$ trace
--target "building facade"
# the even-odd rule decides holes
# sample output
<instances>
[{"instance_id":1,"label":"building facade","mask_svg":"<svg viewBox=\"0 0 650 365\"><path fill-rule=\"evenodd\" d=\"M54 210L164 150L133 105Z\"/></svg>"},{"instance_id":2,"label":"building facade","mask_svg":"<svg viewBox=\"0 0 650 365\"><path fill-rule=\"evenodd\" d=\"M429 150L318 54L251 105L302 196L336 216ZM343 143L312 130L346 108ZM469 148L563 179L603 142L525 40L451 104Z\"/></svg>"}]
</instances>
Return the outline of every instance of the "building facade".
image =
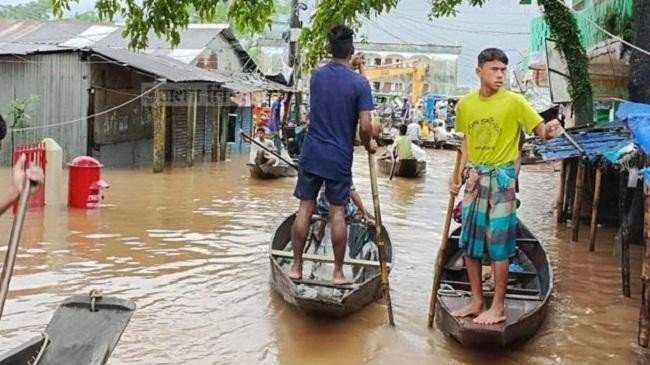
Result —
<instances>
[{"instance_id":1,"label":"building facade","mask_svg":"<svg viewBox=\"0 0 650 365\"><path fill-rule=\"evenodd\" d=\"M408 65L418 61L423 61L426 65L425 79L423 85L422 94L431 93L441 95L452 95L456 94L458 66L458 58L463 47L458 46L426 45L383 43L359 43L355 45L355 49L365 53L367 67L377 66ZM370 81L374 94L404 97L409 97L413 86L413 77L409 75L387 77Z\"/></svg>"}]
</instances>

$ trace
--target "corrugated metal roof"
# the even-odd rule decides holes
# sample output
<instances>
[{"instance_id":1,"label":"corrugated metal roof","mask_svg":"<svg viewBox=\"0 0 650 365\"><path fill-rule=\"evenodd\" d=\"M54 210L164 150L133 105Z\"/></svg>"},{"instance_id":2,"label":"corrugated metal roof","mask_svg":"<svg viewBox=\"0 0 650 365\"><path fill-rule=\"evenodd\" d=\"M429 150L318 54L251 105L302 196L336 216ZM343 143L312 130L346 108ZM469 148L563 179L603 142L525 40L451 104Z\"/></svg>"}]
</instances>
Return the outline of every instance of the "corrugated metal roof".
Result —
<instances>
[{"instance_id":1,"label":"corrugated metal roof","mask_svg":"<svg viewBox=\"0 0 650 365\"><path fill-rule=\"evenodd\" d=\"M212 82L220 84L233 81L232 79L218 73L205 70L192 65L186 64L169 57L163 56L158 56L130 51L123 49L101 48L90 48L91 52L137 69L146 73L161 77L173 82Z\"/></svg>"},{"instance_id":2,"label":"corrugated metal roof","mask_svg":"<svg viewBox=\"0 0 650 365\"><path fill-rule=\"evenodd\" d=\"M569 133L574 140L579 145L585 150L589 159L594 160L606 152L619 146L621 143L628 142L633 143L629 134L619 131L589 131L591 132L573 133ZM581 156L580 152L572 145L564 135L547 141L535 141L537 151L545 161L554 160L559 160L568 158Z\"/></svg>"},{"instance_id":3,"label":"corrugated metal roof","mask_svg":"<svg viewBox=\"0 0 650 365\"><path fill-rule=\"evenodd\" d=\"M26 55L38 53L53 52L61 52L72 51L72 49L64 47L60 47L55 45L41 44L32 44L14 43L4 42L0 41L0 55Z\"/></svg>"}]
</instances>

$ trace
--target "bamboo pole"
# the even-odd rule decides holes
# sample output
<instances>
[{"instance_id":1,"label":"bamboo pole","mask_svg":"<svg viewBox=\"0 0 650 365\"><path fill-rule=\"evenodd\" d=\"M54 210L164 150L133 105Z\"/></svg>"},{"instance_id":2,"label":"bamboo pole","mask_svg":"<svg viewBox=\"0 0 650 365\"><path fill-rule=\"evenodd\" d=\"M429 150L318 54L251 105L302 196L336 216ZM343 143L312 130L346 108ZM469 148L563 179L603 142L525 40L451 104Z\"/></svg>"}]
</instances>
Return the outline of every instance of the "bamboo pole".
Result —
<instances>
[{"instance_id":1,"label":"bamboo pole","mask_svg":"<svg viewBox=\"0 0 650 365\"><path fill-rule=\"evenodd\" d=\"M386 263L385 246L384 240L379 197L376 172L375 160L373 154L369 152L368 155L371 186L375 218L375 229L376 237L375 241L378 248L380 265L381 283L383 295L386 302L389 323L391 326L395 326L392 308L392 304L390 294L388 271Z\"/></svg>"},{"instance_id":2,"label":"bamboo pole","mask_svg":"<svg viewBox=\"0 0 650 365\"><path fill-rule=\"evenodd\" d=\"M566 160L562 160L561 163L560 182L557 196L556 205L556 220L557 224L565 223L566 219L564 208L565 194L567 164L568 164Z\"/></svg>"},{"instance_id":3,"label":"bamboo pole","mask_svg":"<svg viewBox=\"0 0 650 365\"><path fill-rule=\"evenodd\" d=\"M641 278L642 282L642 292L641 297L642 301L638 324L638 344L644 348L648 348L650 344L650 181L644 181L644 245L645 243L644 256Z\"/></svg>"},{"instance_id":4,"label":"bamboo pole","mask_svg":"<svg viewBox=\"0 0 650 365\"><path fill-rule=\"evenodd\" d=\"M593 199L591 220L590 233L590 240L589 251L592 252L595 250L595 246L597 225L597 220L598 210L601 192L602 167L598 167L596 170L595 181L594 194Z\"/></svg>"},{"instance_id":5,"label":"bamboo pole","mask_svg":"<svg viewBox=\"0 0 650 365\"><path fill-rule=\"evenodd\" d=\"M21 233L27 207L31 184L29 178L25 177L25 181L20 193L18 203L18 208L13 222L9 240L8 247L0 276L0 316L1 318L6 298L8 294L10 281L12 276L14 266L20 240Z\"/></svg>"},{"instance_id":6,"label":"bamboo pole","mask_svg":"<svg viewBox=\"0 0 650 365\"><path fill-rule=\"evenodd\" d=\"M153 108L153 173L159 173L163 171L165 162L166 127L165 102L165 97L163 92L159 90L155 90L155 102Z\"/></svg>"},{"instance_id":7,"label":"bamboo pole","mask_svg":"<svg viewBox=\"0 0 650 365\"><path fill-rule=\"evenodd\" d=\"M572 224L572 241L577 242L579 238L580 215L583 191L584 187L585 163L579 160L578 165L578 170L576 180L574 199L573 205Z\"/></svg>"},{"instance_id":8,"label":"bamboo pole","mask_svg":"<svg viewBox=\"0 0 650 365\"><path fill-rule=\"evenodd\" d=\"M627 183L624 172L621 169L619 177L619 212L621 225L620 228L621 260L622 288L624 297L631 297L630 288L630 270L629 247L629 226L628 215L626 210L627 194Z\"/></svg>"},{"instance_id":9,"label":"bamboo pole","mask_svg":"<svg viewBox=\"0 0 650 365\"><path fill-rule=\"evenodd\" d=\"M437 293L440 286L441 276L444 265L444 259L446 255L448 244L449 233L456 195L450 193L449 196L446 216L443 225L442 241L438 251L436 262L434 269L433 284L430 298L430 302L428 318L428 326L433 328L437 299ZM462 152L458 149L454 166L453 179L457 179L460 168Z\"/></svg>"}]
</instances>

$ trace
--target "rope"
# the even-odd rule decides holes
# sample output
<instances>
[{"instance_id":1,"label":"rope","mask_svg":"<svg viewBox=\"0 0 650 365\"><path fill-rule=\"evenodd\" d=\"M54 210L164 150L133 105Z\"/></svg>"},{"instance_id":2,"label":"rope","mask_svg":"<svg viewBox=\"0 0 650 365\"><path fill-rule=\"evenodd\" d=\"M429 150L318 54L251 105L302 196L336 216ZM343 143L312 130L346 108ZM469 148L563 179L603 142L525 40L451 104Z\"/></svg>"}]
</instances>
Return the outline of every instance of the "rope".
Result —
<instances>
[{"instance_id":1,"label":"rope","mask_svg":"<svg viewBox=\"0 0 650 365\"><path fill-rule=\"evenodd\" d=\"M463 297L470 296L470 293L466 291L456 289L452 286L450 284L442 283L439 290L438 289L438 294L442 296L457 297Z\"/></svg>"},{"instance_id":2,"label":"rope","mask_svg":"<svg viewBox=\"0 0 650 365\"><path fill-rule=\"evenodd\" d=\"M43 356L46 348L49 343L49 337L48 335L45 331L43 334L43 342L39 351L32 364L30 365L36 365L39 363Z\"/></svg>"},{"instance_id":3,"label":"rope","mask_svg":"<svg viewBox=\"0 0 650 365\"><path fill-rule=\"evenodd\" d=\"M89 295L91 303L91 312L96 312L95 304L97 299L101 299L103 295L101 291L96 289L94 289L90 291Z\"/></svg>"},{"instance_id":4,"label":"rope","mask_svg":"<svg viewBox=\"0 0 650 365\"><path fill-rule=\"evenodd\" d=\"M12 132L17 131L24 131L42 129L61 126L71 124L109 113L133 102L149 94L157 89L162 86L166 82L160 82L150 89L119 105L108 109L104 111L87 116L72 120L64 122L46 125L30 127L22 128L11 128Z\"/></svg>"}]
</instances>

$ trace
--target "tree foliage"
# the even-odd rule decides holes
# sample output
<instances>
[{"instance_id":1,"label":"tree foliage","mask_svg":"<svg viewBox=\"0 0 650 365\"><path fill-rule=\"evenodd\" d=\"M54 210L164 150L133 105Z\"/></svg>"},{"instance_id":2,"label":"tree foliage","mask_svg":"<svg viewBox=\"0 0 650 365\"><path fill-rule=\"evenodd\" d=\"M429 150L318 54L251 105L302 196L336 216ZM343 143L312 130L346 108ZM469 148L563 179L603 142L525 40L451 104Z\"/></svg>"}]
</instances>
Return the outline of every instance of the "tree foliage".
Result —
<instances>
[{"instance_id":1,"label":"tree foliage","mask_svg":"<svg viewBox=\"0 0 650 365\"><path fill-rule=\"evenodd\" d=\"M173 45L179 44L179 30L198 19L208 21L227 18L232 22L239 33L259 33L270 27L280 2L276 0L150 0L146 1L128 0L96 0L96 10L102 19L113 19L117 14L127 20L123 36L130 38L130 47L138 49L145 48L147 43L147 35L151 29L160 37L165 38ZM396 7L400 0L320 0L311 18L308 26L303 30L300 40L300 47L304 50L302 64L308 68L316 64L327 52L327 34L332 25L345 24L357 29L365 18L385 13ZM588 76L586 53L579 40L579 33L575 18L560 0L538 0L539 5L543 6L546 20L550 27L551 34L557 41L567 60L571 74L571 93L574 98L592 94ZM456 15L459 7L463 0L422 0L431 2L430 18ZM55 15L60 16L73 0L52 0ZM464 0L472 6L482 7L488 0Z\"/></svg>"},{"instance_id":2,"label":"tree foliage","mask_svg":"<svg viewBox=\"0 0 650 365\"><path fill-rule=\"evenodd\" d=\"M52 15L52 7L49 0L37 0L26 3L15 5L0 5L0 18L16 19L45 20L49 19Z\"/></svg>"}]
</instances>

